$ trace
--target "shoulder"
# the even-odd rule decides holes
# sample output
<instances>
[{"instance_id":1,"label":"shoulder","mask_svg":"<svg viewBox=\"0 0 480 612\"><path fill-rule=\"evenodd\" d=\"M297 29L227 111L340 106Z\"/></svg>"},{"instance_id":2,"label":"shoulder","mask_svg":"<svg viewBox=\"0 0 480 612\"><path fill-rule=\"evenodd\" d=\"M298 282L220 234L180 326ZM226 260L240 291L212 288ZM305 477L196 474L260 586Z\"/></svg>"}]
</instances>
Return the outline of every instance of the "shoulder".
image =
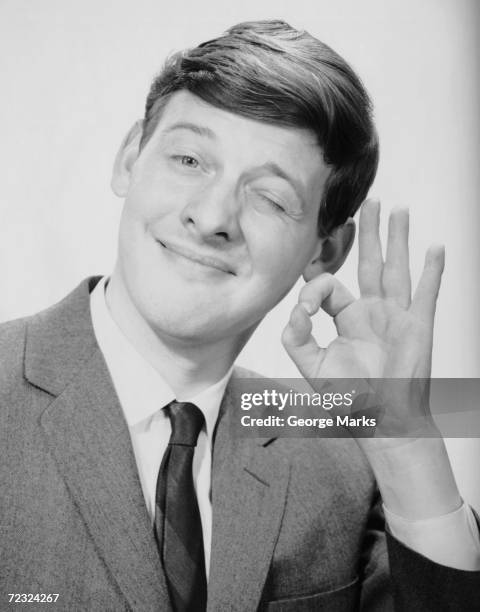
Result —
<instances>
[{"instance_id":1,"label":"shoulder","mask_svg":"<svg viewBox=\"0 0 480 612\"><path fill-rule=\"evenodd\" d=\"M93 330L91 325L89 292L99 278L93 278L82 282L75 290L58 302L34 315L0 324L0 398L12 397L20 382L25 385L26 379L30 380L29 373L47 375L53 371L55 366L60 362L65 369L68 364L68 357L75 361L79 359L84 352L90 353L95 344ZM35 375L30 382L35 383Z\"/></svg>"},{"instance_id":2,"label":"shoulder","mask_svg":"<svg viewBox=\"0 0 480 612\"><path fill-rule=\"evenodd\" d=\"M30 317L0 324L0 446L6 450L2 467L9 471L12 454L10 450L21 442L22 435L35 390L28 383L24 375L26 332Z\"/></svg>"},{"instance_id":3,"label":"shoulder","mask_svg":"<svg viewBox=\"0 0 480 612\"><path fill-rule=\"evenodd\" d=\"M6 322L0 324L0 390L5 390L9 385L13 376L17 373L23 371L23 365L25 346L26 331L28 322L31 317Z\"/></svg>"}]
</instances>

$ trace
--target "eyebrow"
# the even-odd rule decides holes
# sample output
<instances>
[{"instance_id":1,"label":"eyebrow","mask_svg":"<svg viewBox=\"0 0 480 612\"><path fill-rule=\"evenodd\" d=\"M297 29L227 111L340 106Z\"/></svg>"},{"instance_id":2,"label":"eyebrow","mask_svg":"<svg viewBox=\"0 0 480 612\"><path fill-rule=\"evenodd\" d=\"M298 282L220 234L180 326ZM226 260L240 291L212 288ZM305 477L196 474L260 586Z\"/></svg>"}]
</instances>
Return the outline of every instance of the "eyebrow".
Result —
<instances>
[{"instance_id":1,"label":"eyebrow","mask_svg":"<svg viewBox=\"0 0 480 612\"><path fill-rule=\"evenodd\" d=\"M209 127L203 126L188 122L177 122L166 129L164 133L169 133L173 131L182 129L184 130L188 130L198 135L207 137L211 139L216 139L215 133Z\"/></svg>"}]
</instances>

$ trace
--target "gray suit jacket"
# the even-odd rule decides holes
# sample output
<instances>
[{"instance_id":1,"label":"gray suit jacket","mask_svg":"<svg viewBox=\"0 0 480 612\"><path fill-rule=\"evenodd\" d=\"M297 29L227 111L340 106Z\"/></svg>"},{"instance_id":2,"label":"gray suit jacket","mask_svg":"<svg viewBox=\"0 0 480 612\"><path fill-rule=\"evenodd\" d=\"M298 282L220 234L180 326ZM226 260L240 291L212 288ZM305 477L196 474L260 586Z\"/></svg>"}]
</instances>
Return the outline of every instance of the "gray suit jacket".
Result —
<instances>
[{"instance_id":1,"label":"gray suit jacket","mask_svg":"<svg viewBox=\"0 0 480 612\"><path fill-rule=\"evenodd\" d=\"M95 339L90 318L89 294L97 279L89 279L57 305L33 317L0 326L0 476L0 610L9 609L7 593L59 593L56 610L141 611L170 610L166 586L143 496L127 427L105 363ZM213 533L208 603L209 612L269 610L274 611L326 610L330 612L362 609L383 611L396 608L407 610L479 610L480 573L456 571L436 565L400 544L385 533L373 476L353 439L256 440L232 438L228 419L235 408L227 388L215 436L212 476ZM21 604L11 604L11 609L23 609ZM30 611L35 604L22 605Z\"/></svg>"}]
</instances>

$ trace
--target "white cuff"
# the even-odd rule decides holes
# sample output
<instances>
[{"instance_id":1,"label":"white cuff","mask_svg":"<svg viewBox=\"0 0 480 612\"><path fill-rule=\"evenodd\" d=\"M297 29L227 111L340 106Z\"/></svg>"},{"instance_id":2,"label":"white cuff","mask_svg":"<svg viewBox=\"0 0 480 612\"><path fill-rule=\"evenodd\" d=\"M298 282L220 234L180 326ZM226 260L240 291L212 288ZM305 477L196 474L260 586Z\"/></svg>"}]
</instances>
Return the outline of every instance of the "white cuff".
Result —
<instances>
[{"instance_id":1,"label":"white cuff","mask_svg":"<svg viewBox=\"0 0 480 612\"><path fill-rule=\"evenodd\" d=\"M385 518L391 534L409 548L438 564L457 569L471 571L480 571L480 541L479 530L473 513L470 507L463 503L461 507L457 510L441 516L415 521L405 519L391 512L384 506Z\"/></svg>"}]
</instances>

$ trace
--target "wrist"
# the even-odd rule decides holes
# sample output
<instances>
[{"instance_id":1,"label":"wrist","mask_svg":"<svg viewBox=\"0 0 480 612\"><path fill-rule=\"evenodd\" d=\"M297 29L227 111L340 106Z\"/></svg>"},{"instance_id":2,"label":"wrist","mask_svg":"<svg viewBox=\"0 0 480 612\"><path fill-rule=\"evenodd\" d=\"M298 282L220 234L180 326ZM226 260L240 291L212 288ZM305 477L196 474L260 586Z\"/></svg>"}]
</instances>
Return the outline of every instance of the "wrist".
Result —
<instances>
[{"instance_id":1,"label":"wrist","mask_svg":"<svg viewBox=\"0 0 480 612\"><path fill-rule=\"evenodd\" d=\"M384 504L393 513L408 520L422 520L447 514L458 509L462 503L443 439L439 438L397 439L393 445L377 447L374 440L364 440L362 446L376 478Z\"/></svg>"}]
</instances>

